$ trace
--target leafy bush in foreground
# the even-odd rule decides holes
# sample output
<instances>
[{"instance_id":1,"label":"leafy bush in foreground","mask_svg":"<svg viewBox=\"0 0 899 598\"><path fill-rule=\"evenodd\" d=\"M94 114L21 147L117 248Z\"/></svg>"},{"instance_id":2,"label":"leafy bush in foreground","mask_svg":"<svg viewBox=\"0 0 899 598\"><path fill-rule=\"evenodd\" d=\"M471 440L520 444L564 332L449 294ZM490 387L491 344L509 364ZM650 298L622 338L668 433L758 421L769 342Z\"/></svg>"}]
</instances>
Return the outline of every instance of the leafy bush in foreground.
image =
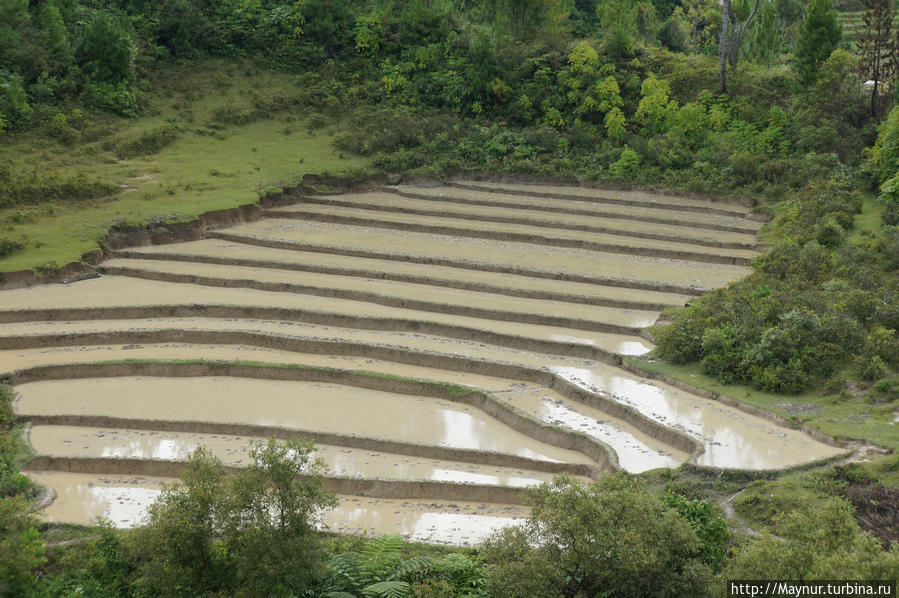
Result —
<instances>
[{"instance_id":1,"label":"leafy bush in foreground","mask_svg":"<svg viewBox=\"0 0 899 598\"><path fill-rule=\"evenodd\" d=\"M529 521L523 526L505 530L487 543L484 554L491 567L486 587L492 596L503 598L540 596L547 597L611 595L624 597L653 595L676 596L694 596L708 594L713 584L712 566L720 566L718 555L728 536L701 532L707 525L700 511L678 501L671 503L651 492L639 481L624 474L607 475L587 485L563 476L535 490L531 495L533 510Z\"/></svg>"}]
</instances>

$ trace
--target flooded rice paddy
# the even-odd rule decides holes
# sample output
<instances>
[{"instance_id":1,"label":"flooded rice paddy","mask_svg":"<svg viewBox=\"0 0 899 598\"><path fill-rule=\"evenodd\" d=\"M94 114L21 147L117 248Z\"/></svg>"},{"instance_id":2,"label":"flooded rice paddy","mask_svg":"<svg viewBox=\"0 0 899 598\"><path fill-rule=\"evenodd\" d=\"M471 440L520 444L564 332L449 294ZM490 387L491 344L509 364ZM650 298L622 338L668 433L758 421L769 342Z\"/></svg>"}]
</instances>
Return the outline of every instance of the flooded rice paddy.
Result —
<instances>
[{"instance_id":1,"label":"flooded rice paddy","mask_svg":"<svg viewBox=\"0 0 899 598\"><path fill-rule=\"evenodd\" d=\"M119 250L100 266L102 277L69 284L0 291L0 371L14 374L17 413L31 422L28 439L37 455L28 473L57 496L43 514L49 520L88 523L102 516L123 527L138 525L165 482L160 466L177 468L201 445L232 467L247 465L251 442L299 430L317 439L316 456L337 489L344 480L391 482L391 497L362 496L340 492L340 506L326 514L322 527L343 533L398 533L415 540L469 545L527 516L519 490L547 481L559 470L594 476L616 467L635 473L689 463L715 468L761 470L791 467L837 455L840 450L755 415L621 369L621 356L647 354L654 346L640 331L652 325L662 309L746 276L760 222L743 205L655 194L554 186L457 181L442 187L398 186L367 193L317 196L265 212L263 220L208 232L204 240Z\"/></svg>"}]
</instances>

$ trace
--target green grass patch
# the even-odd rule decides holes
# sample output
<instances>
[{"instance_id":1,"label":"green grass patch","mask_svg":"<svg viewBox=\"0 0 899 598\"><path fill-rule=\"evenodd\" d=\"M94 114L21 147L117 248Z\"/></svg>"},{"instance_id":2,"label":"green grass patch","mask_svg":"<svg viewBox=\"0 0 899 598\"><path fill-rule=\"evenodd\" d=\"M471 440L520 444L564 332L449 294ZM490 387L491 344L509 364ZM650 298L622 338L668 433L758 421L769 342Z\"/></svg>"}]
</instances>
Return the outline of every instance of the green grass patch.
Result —
<instances>
[{"instance_id":1,"label":"green grass patch","mask_svg":"<svg viewBox=\"0 0 899 598\"><path fill-rule=\"evenodd\" d=\"M848 240L851 241L858 239L861 234L872 233L879 236L883 227L882 215L884 211L884 206L873 196L868 195L863 201L861 213L854 215L853 228L848 236Z\"/></svg>"},{"instance_id":2,"label":"green grass patch","mask_svg":"<svg viewBox=\"0 0 899 598\"><path fill-rule=\"evenodd\" d=\"M894 450L899 450L899 426L892 423L893 413L899 406L894 404L878 405L869 404L864 398L841 394L825 395L819 392L810 392L794 395L786 395L764 392L745 385L726 385L703 373L700 364L675 365L661 361L650 361L626 355L625 361L644 370L672 377L702 389L725 395L747 404L766 409L791 421L796 425L807 424L814 429L839 439L855 439L864 440Z\"/></svg>"},{"instance_id":3,"label":"green grass patch","mask_svg":"<svg viewBox=\"0 0 899 598\"><path fill-rule=\"evenodd\" d=\"M236 61L208 60L160 71L150 82L146 113L133 119L97 114L86 117L78 132L80 144L71 145L42 129L6 136L0 146L0 165L8 165L11 181L0 186L12 189L0 203L0 236L23 245L21 250L0 257L0 273L33 268L52 262L63 265L99 247L110 227L121 223L139 224L154 220L188 220L206 211L230 208L256 201L266 191L296 185L306 173L338 172L370 167L368 158L344 155L332 145L334 138L345 130L342 122L333 123L321 131L309 123L319 112L303 107L298 96L303 90L292 74L246 68ZM223 105L235 113L245 111L255 116L240 124L222 123Z\"/></svg>"},{"instance_id":4,"label":"green grass patch","mask_svg":"<svg viewBox=\"0 0 899 598\"><path fill-rule=\"evenodd\" d=\"M779 480L760 480L748 484L742 493L732 501L736 513L747 523L757 529L767 529L773 532L777 531L775 521L778 515L802 508L805 505L823 505L829 496L819 491L815 486L816 476L802 475L798 476L787 476Z\"/></svg>"}]
</instances>

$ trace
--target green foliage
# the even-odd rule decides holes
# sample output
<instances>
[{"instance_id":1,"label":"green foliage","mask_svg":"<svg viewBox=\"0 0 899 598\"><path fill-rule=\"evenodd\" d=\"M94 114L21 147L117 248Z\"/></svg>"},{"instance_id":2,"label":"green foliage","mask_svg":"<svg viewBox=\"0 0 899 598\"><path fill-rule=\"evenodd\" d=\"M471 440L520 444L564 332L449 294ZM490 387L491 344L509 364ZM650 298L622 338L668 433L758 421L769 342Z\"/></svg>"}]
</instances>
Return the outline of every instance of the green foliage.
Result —
<instances>
[{"instance_id":1,"label":"green foliage","mask_svg":"<svg viewBox=\"0 0 899 598\"><path fill-rule=\"evenodd\" d=\"M637 120L644 126L647 135L665 133L671 116L677 109L677 104L670 97L670 86L667 81L658 79L654 77L649 77L641 84L641 98L635 116Z\"/></svg>"},{"instance_id":2,"label":"green foliage","mask_svg":"<svg viewBox=\"0 0 899 598\"><path fill-rule=\"evenodd\" d=\"M860 531L853 517L852 507L843 500L833 497L817 508L806 506L778 516L775 523L778 537L767 534L747 542L735 550L734 555L725 572L728 579L833 579L837 576L858 579L895 579L899 573L899 550L885 551L880 543L868 534Z\"/></svg>"},{"instance_id":3,"label":"green foliage","mask_svg":"<svg viewBox=\"0 0 899 598\"><path fill-rule=\"evenodd\" d=\"M33 594L38 568L46 562L44 555L45 549L42 539L37 529L37 521L33 514L31 505L23 496L11 497L0 497L0 597L17 598Z\"/></svg>"},{"instance_id":4,"label":"green foliage","mask_svg":"<svg viewBox=\"0 0 899 598\"><path fill-rule=\"evenodd\" d=\"M379 47L383 40L383 28L381 19L376 13L358 18L353 31L353 35L355 42L355 50L361 54L374 55L378 52Z\"/></svg>"},{"instance_id":5,"label":"green foliage","mask_svg":"<svg viewBox=\"0 0 899 598\"><path fill-rule=\"evenodd\" d=\"M754 261L754 273L744 280L695 301L656 334L658 353L675 363L701 362L704 372L724 383L745 383L762 390L795 394L821 383L848 366L859 379L880 379L890 374L894 361L894 339L886 330L896 319L888 305L893 301L887 276L874 270L892 255L887 243L861 240L849 245L846 240L863 202L859 193L832 181L814 182L785 202L776 225L786 239Z\"/></svg>"},{"instance_id":6,"label":"green foliage","mask_svg":"<svg viewBox=\"0 0 899 598\"><path fill-rule=\"evenodd\" d=\"M529 36L547 37L559 34L563 25L569 16L567 3L562 0L496 0L502 15L511 25L513 32L520 37Z\"/></svg>"},{"instance_id":7,"label":"green foliage","mask_svg":"<svg viewBox=\"0 0 899 598\"><path fill-rule=\"evenodd\" d=\"M876 141L868 153L870 168L877 182L881 184L881 196L884 201L891 202L899 202L899 179L895 178L899 172L899 107L894 107L879 127Z\"/></svg>"},{"instance_id":8,"label":"green foliage","mask_svg":"<svg viewBox=\"0 0 899 598\"><path fill-rule=\"evenodd\" d=\"M65 200L74 201L105 196L115 193L119 189L114 185L101 181L89 179L84 175L62 180L50 176L42 177L35 172L32 176L14 179L5 184L0 180L0 207L7 207L17 205L29 205L56 200Z\"/></svg>"},{"instance_id":9,"label":"green foliage","mask_svg":"<svg viewBox=\"0 0 899 598\"><path fill-rule=\"evenodd\" d=\"M135 49L131 38L120 20L105 11L99 10L94 12L82 35L75 53L76 59L85 75L93 82L115 86L121 83L131 84L135 79L134 62Z\"/></svg>"},{"instance_id":10,"label":"green foliage","mask_svg":"<svg viewBox=\"0 0 899 598\"><path fill-rule=\"evenodd\" d=\"M701 542L701 548L699 552L699 558L715 572L720 572L727 561L727 555L732 534L720 509L706 499L690 499L681 494L669 491L666 495L665 500L666 504L673 508L690 522Z\"/></svg>"},{"instance_id":11,"label":"green foliage","mask_svg":"<svg viewBox=\"0 0 899 598\"><path fill-rule=\"evenodd\" d=\"M775 5L778 4L772 0L761 0L757 14L745 35L740 47L740 54L746 59L764 64L771 64L783 52L788 49L788 41L784 29L785 24L778 19Z\"/></svg>"},{"instance_id":12,"label":"green foliage","mask_svg":"<svg viewBox=\"0 0 899 598\"><path fill-rule=\"evenodd\" d=\"M609 165L609 173L617 179L623 179L634 174L639 166L640 162L640 156L633 150L625 146L620 155L619 159Z\"/></svg>"},{"instance_id":13,"label":"green foliage","mask_svg":"<svg viewBox=\"0 0 899 598\"><path fill-rule=\"evenodd\" d=\"M139 156L149 155L157 152L166 146L177 140L180 135L180 131L179 127L172 125L166 125L145 132L138 137L124 142L118 145L116 151L122 157L128 159Z\"/></svg>"},{"instance_id":14,"label":"green foliage","mask_svg":"<svg viewBox=\"0 0 899 598\"><path fill-rule=\"evenodd\" d=\"M817 80L819 68L836 48L842 33L830 0L810 0L798 36L794 52L794 67L800 80L807 85Z\"/></svg>"},{"instance_id":15,"label":"green foliage","mask_svg":"<svg viewBox=\"0 0 899 598\"><path fill-rule=\"evenodd\" d=\"M304 36L311 41L324 49L327 54L333 55L349 45L354 24L350 3L346 0L339 0L331 2L323 0L308 0L302 3L302 16L304 20Z\"/></svg>"},{"instance_id":16,"label":"green foliage","mask_svg":"<svg viewBox=\"0 0 899 598\"><path fill-rule=\"evenodd\" d=\"M624 474L607 475L587 485L562 476L532 492L533 511L528 523L522 528L508 530L494 537L485 547L486 558L491 567L488 589L497 598L517 596L593 596L602 594L620 596L666 595L671 596L695 596L710 591L711 571L702 561L703 544L690 521L636 480Z\"/></svg>"},{"instance_id":17,"label":"green foliage","mask_svg":"<svg viewBox=\"0 0 899 598\"><path fill-rule=\"evenodd\" d=\"M0 241L0 258L10 255L20 250L24 249L24 244L19 241L2 238Z\"/></svg>"},{"instance_id":18,"label":"green foliage","mask_svg":"<svg viewBox=\"0 0 899 598\"><path fill-rule=\"evenodd\" d=\"M3 117L4 123L0 128L1 133L7 126L25 123L34 112L27 100L27 96L22 79L23 78L0 69L0 113Z\"/></svg>"},{"instance_id":19,"label":"green foliage","mask_svg":"<svg viewBox=\"0 0 899 598\"><path fill-rule=\"evenodd\" d=\"M296 594L316 583L323 576L320 540L314 526L321 510L334 504L334 497L322 489L319 466L311 460L311 445L297 439L281 443L271 440L266 444L254 446L251 451L253 465L229 477L222 463L201 448L195 452L179 486L167 488L150 510L149 523L134 534L132 547L139 563L135 584L143 594L192 596L209 592L227 592L237 596L280 595Z\"/></svg>"},{"instance_id":20,"label":"green foliage","mask_svg":"<svg viewBox=\"0 0 899 598\"><path fill-rule=\"evenodd\" d=\"M396 535L387 535L368 540L359 552L347 551L332 556L328 564L329 574L318 590L319 594L330 598L349 597L378 597L387 596L401 598L423 595L432 595L431 590L439 590L446 598L461 597L473 598L484 596L482 591L484 572L480 564L465 555L452 553L440 558L421 555L406 557L402 554L407 547L401 537Z\"/></svg>"},{"instance_id":21,"label":"green foliage","mask_svg":"<svg viewBox=\"0 0 899 598\"><path fill-rule=\"evenodd\" d=\"M605 53L619 63L633 57L635 40L638 30L637 22L639 11L639 4L629 0L607 0L600 5L600 20L603 25L603 43Z\"/></svg>"}]
</instances>

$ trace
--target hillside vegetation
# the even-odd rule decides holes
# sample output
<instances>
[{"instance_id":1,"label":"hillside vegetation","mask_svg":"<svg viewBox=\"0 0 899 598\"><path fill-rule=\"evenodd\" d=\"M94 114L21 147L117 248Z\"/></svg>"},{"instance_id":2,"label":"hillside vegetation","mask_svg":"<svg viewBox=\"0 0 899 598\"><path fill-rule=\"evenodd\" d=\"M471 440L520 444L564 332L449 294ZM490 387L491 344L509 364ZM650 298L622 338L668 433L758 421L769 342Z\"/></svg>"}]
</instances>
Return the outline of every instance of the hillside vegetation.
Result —
<instances>
[{"instance_id":1,"label":"hillside vegetation","mask_svg":"<svg viewBox=\"0 0 899 598\"><path fill-rule=\"evenodd\" d=\"M747 278L672 311L656 329L656 361L641 364L765 407L842 439L899 447L894 420L899 402L899 117L891 90L898 71L894 32L878 46L853 43L870 34L856 16L840 17L829 0L733 1L734 23L752 17L733 55L718 56L723 10L717 0L196 0L40 0L0 0L0 272L31 268L45 275L99 247L112 225L175 221L253 201L271 189L296 185L304 173L390 173L437 178L462 173L640 186L754 199L758 216L771 218L761 237L767 246ZM11 415L5 413L0 469L0 595L182 596L564 596L721 595L725 579L774 577L895 579L898 575L896 457L768 479L716 479L684 469L637 479L621 474L585 487L563 479L534 493L532 521L476 550L445 555L436 549L328 538L309 532L309 519L269 520L265 479L304 459L304 449L259 448L256 475L227 482L221 464L198 453L180 491L172 490L154 509L150 526L127 535L103 527L86 541L48 547L28 505L35 492L17 470L23 459ZM878 9L892 23L891 2L867 1L839 6L847 15ZM330 500L312 483L302 513L310 517ZM67 540L85 531L53 529L50 533ZM278 575L302 565L308 575ZM731 505L727 523L716 503Z\"/></svg>"}]
</instances>

